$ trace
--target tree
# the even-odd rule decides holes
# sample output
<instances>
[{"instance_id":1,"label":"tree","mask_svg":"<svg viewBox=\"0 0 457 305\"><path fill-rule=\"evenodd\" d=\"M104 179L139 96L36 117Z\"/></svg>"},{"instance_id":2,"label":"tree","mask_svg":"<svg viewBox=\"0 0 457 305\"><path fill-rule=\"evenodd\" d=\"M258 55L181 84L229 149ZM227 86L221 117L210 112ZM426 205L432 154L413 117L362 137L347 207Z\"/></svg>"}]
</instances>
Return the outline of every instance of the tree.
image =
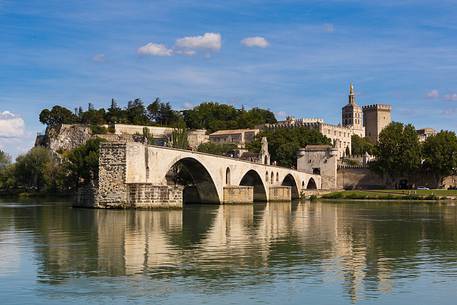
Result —
<instances>
[{"instance_id":1,"label":"tree","mask_svg":"<svg viewBox=\"0 0 457 305\"><path fill-rule=\"evenodd\" d=\"M279 165L289 167L295 166L296 162L296 154L299 148L302 148L308 145L317 144L325 144L330 145L331 143L330 139L321 134L318 130L301 127L295 128L288 128L268 129L261 132L257 135L255 140L248 145L248 148L259 153L260 150L262 137L267 137L268 141L269 151L271 155L271 160L276 161Z\"/></svg>"},{"instance_id":2,"label":"tree","mask_svg":"<svg viewBox=\"0 0 457 305\"><path fill-rule=\"evenodd\" d=\"M225 155L229 152L234 150L237 149L237 145L232 143L221 143L221 144L210 142L206 142L208 143L204 143L200 144L197 148L197 151L210 154L219 155Z\"/></svg>"},{"instance_id":3,"label":"tree","mask_svg":"<svg viewBox=\"0 0 457 305\"><path fill-rule=\"evenodd\" d=\"M207 103L202 103L192 109L183 111L184 119L188 128L195 129L206 129L210 132L212 132L223 129L251 128L264 123L275 123L276 119L271 111L258 108L254 108L248 111L243 108L241 109L237 109L231 105L222 104L211 102L205 102Z\"/></svg>"},{"instance_id":4,"label":"tree","mask_svg":"<svg viewBox=\"0 0 457 305\"><path fill-rule=\"evenodd\" d=\"M150 122L146 114L146 110L143 103L141 99L138 98L133 101L128 101L128 106L126 111L128 122L129 123L135 125L150 125Z\"/></svg>"},{"instance_id":5,"label":"tree","mask_svg":"<svg viewBox=\"0 0 457 305\"><path fill-rule=\"evenodd\" d=\"M364 155L367 151L367 153L372 154L373 152L374 145L370 142L368 138L363 138L357 135L352 135L351 138L351 151L352 155Z\"/></svg>"},{"instance_id":6,"label":"tree","mask_svg":"<svg viewBox=\"0 0 457 305\"><path fill-rule=\"evenodd\" d=\"M181 119L178 123L176 127L177 128L174 128L172 133L171 138L172 147L182 149L187 149L189 145L188 144L188 134L186 126L184 121Z\"/></svg>"},{"instance_id":7,"label":"tree","mask_svg":"<svg viewBox=\"0 0 457 305\"><path fill-rule=\"evenodd\" d=\"M16 160L15 169L15 174L16 182L19 187L23 187L27 189L33 189L38 191L51 189L55 188L56 177L59 171L58 164L59 162L55 155L48 149L43 147L34 147L27 153L18 157Z\"/></svg>"},{"instance_id":8,"label":"tree","mask_svg":"<svg viewBox=\"0 0 457 305\"><path fill-rule=\"evenodd\" d=\"M56 105L50 110L46 109L42 110L39 116L39 119L42 124L46 124L49 127L54 127L63 124L74 124L79 122L79 118L72 112L66 108Z\"/></svg>"},{"instance_id":9,"label":"tree","mask_svg":"<svg viewBox=\"0 0 457 305\"><path fill-rule=\"evenodd\" d=\"M420 145L416 131L413 125L403 125L402 123L394 122L383 129L380 134L378 144L375 146L374 153L376 160L373 164L373 169L380 174L395 180L402 177L410 177L415 174L416 174L421 164L421 150Z\"/></svg>"},{"instance_id":10,"label":"tree","mask_svg":"<svg viewBox=\"0 0 457 305\"><path fill-rule=\"evenodd\" d=\"M1 150L0 151L0 168L2 168L10 164L11 162L11 158L8 154Z\"/></svg>"},{"instance_id":11,"label":"tree","mask_svg":"<svg viewBox=\"0 0 457 305\"><path fill-rule=\"evenodd\" d=\"M443 177L453 174L457 168L457 138L455 133L451 131L442 131L437 134L426 139L423 145L423 155L424 159L423 166L424 170L433 176L436 182L437 186L441 186Z\"/></svg>"},{"instance_id":12,"label":"tree","mask_svg":"<svg viewBox=\"0 0 457 305\"><path fill-rule=\"evenodd\" d=\"M65 158L64 162L68 173L68 177L73 188L76 188L81 185L89 183L91 181L98 179L99 165L99 149L100 143L106 141L103 139L97 138L88 140L86 143L70 151L64 155Z\"/></svg>"},{"instance_id":13,"label":"tree","mask_svg":"<svg viewBox=\"0 0 457 305\"><path fill-rule=\"evenodd\" d=\"M238 119L239 128L253 128L257 125L266 124L264 123L273 124L277 122L274 113L268 110L255 107L246 112L243 108L240 112L241 112L239 120Z\"/></svg>"},{"instance_id":14,"label":"tree","mask_svg":"<svg viewBox=\"0 0 457 305\"><path fill-rule=\"evenodd\" d=\"M161 103L159 98L156 98L154 102L148 105L147 108L148 117L151 122L157 122L160 116L160 111L159 113Z\"/></svg>"}]
</instances>

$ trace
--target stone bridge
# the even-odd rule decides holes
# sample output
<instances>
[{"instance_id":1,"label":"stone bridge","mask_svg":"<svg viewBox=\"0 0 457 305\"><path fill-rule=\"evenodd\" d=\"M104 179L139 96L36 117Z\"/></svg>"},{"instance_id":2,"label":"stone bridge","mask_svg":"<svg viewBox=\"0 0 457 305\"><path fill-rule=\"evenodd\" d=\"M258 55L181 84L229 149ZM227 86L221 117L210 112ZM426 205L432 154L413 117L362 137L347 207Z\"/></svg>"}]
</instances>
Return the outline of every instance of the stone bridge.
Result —
<instances>
[{"instance_id":1,"label":"stone bridge","mask_svg":"<svg viewBox=\"0 0 457 305\"><path fill-rule=\"evenodd\" d=\"M182 207L183 202L193 202L217 204L226 203L251 203L255 201L285 201L298 198L304 189L321 189L321 176L302 172L292 169L271 165L256 163L233 158L158 146L145 145L141 143L130 142L124 143L110 142L101 144L100 151L100 163L98 192L94 203L96 207Z\"/></svg>"}]
</instances>

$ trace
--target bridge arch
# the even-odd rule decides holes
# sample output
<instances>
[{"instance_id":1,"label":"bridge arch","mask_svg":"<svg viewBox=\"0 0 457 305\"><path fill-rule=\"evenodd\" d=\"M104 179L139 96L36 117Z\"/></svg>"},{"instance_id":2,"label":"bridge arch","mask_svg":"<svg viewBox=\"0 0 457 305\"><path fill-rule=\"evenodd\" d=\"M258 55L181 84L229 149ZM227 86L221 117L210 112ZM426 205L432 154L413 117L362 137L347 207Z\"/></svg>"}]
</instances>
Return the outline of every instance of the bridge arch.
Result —
<instances>
[{"instance_id":1,"label":"bridge arch","mask_svg":"<svg viewBox=\"0 0 457 305\"><path fill-rule=\"evenodd\" d=\"M173 163L167 172L166 179L168 185L181 185L184 187L183 194L183 203L200 203L219 204L220 202L216 185L210 174L204 165L196 159L191 157L185 157Z\"/></svg>"},{"instance_id":2,"label":"bridge arch","mask_svg":"<svg viewBox=\"0 0 457 305\"><path fill-rule=\"evenodd\" d=\"M291 195L292 199L298 199L300 198L300 194L298 188L298 186L296 182L294 177L290 174L287 174L282 183L283 186L290 186L291 188Z\"/></svg>"},{"instance_id":3,"label":"bridge arch","mask_svg":"<svg viewBox=\"0 0 457 305\"><path fill-rule=\"evenodd\" d=\"M306 188L307 189L317 189L317 186L315 180L311 177L308 182Z\"/></svg>"},{"instance_id":4,"label":"bridge arch","mask_svg":"<svg viewBox=\"0 0 457 305\"><path fill-rule=\"evenodd\" d=\"M254 170L250 170L245 173L240 182L240 186L253 186L254 190L254 201L267 201L267 196L265 186L262 180L260 175Z\"/></svg>"}]
</instances>

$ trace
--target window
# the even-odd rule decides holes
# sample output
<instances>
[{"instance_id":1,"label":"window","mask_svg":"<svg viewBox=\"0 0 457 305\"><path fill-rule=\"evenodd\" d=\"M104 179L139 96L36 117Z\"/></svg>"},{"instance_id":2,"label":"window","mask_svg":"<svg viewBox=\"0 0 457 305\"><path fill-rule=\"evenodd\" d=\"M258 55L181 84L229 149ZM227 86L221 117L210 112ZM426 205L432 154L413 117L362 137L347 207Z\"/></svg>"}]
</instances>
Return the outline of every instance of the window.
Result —
<instances>
[{"instance_id":1,"label":"window","mask_svg":"<svg viewBox=\"0 0 457 305\"><path fill-rule=\"evenodd\" d=\"M230 168L227 167L226 172L226 185L230 185L231 184L230 179L231 181L230 176Z\"/></svg>"}]
</instances>

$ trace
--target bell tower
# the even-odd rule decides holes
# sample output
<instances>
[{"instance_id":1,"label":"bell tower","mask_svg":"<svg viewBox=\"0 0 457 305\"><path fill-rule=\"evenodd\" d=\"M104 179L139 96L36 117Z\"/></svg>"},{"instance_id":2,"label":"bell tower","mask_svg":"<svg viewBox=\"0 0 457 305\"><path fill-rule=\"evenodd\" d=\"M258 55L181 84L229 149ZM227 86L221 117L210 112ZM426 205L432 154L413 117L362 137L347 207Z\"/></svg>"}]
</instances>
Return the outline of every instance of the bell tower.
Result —
<instances>
[{"instance_id":1,"label":"bell tower","mask_svg":"<svg viewBox=\"0 0 457 305\"><path fill-rule=\"evenodd\" d=\"M356 97L354 87L351 81L349 90L348 103L342 109L342 125L353 129L357 131L361 131L361 136L364 137L363 130L363 125L362 108L356 104Z\"/></svg>"}]
</instances>

